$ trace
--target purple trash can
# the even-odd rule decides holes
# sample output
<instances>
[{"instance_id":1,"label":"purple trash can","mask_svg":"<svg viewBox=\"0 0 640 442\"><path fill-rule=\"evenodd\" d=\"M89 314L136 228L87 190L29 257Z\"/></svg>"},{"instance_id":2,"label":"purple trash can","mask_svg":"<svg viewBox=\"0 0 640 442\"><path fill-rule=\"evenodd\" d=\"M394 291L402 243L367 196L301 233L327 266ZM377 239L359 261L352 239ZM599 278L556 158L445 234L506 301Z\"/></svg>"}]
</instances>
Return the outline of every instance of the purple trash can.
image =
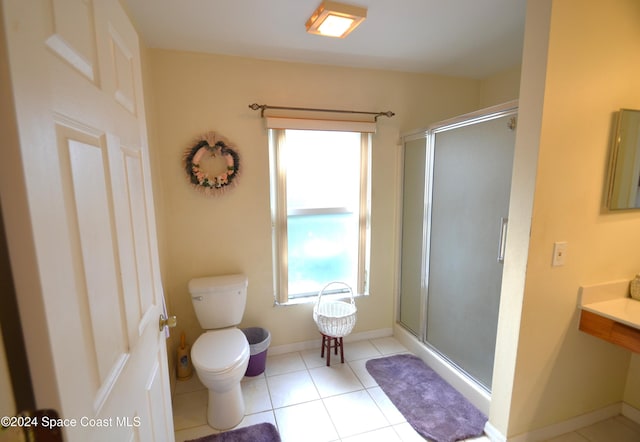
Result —
<instances>
[{"instance_id":1,"label":"purple trash can","mask_svg":"<svg viewBox=\"0 0 640 442\"><path fill-rule=\"evenodd\" d=\"M250 345L250 357L247 369L245 375L250 377L259 375L264 372L266 364L267 350L270 343L270 334L268 330L258 327L251 327L242 329Z\"/></svg>"}]
</instances>

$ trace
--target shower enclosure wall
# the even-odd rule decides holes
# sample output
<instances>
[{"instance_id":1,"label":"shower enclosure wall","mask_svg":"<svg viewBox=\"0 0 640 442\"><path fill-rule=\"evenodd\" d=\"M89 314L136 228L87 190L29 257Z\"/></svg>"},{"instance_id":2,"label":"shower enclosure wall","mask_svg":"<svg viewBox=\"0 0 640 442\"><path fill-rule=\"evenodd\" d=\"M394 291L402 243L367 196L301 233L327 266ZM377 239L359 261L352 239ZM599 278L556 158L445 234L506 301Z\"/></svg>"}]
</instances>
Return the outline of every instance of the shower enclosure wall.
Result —
<instances>
[{"instance_id":1,"label":"shower enclosure wall","mask_svg":"<svg viewBox=\"0 0 640 442\"><path fill-rule=\"evenodd\" d=\"M404 137L401 257L398 319L404 330L428 352L437 372L454 372L456 377L485 399L490 397L504 255L515 136L517 103L511 102L506 104L443 122Z\"/></svg>"}]
</instances>

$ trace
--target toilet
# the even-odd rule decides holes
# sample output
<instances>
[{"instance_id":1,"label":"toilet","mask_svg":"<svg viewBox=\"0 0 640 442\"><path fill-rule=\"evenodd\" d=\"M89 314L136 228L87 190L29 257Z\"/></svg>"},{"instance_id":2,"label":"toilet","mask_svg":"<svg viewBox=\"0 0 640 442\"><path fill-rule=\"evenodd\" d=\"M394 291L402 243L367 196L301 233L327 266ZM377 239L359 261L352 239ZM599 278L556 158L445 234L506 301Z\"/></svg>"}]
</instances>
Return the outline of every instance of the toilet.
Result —
<instances>
[{"instance_id":1,"label":"toilet","mask_svg":"<svg viewBox=\"0 0 640 442\"><path fill-rule=\"evenodd\" d=\"M236 327L242 319L245 307L248 281L246 275L232 275L216 276L193 279L187 284L197 318L205 332L196 339L191 350L191 358L198 377L208 390L208 400L207 419L210 426L216 429L225 430L237 426L244 416L245 407L240 384L248 365L250 357L250 346L243 332Z\"/></svg>"}]
</instances>

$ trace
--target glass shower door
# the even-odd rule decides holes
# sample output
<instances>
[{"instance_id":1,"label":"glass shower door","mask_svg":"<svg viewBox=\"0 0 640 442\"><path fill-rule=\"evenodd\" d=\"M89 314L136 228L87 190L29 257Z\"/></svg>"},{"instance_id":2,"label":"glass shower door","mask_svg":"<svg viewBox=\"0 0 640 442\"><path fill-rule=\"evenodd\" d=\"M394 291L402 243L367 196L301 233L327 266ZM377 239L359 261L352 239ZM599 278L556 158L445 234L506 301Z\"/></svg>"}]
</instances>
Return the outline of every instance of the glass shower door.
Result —
<instances>
[{"instance_id":1,"label":"glass shower door","mask_svg":"<svg viewBox=\"0 0 640 442\"><path fill-rule=\"evenodd\" d=\"M501 254L504 250L514 148L515 144L514 113L502 116L434 130L433 142L431 146L432 166L427 295L426 300L426 341L433 347L460 368L490 390L492 378L502 274Z\"/></svg>"}]
</instances>

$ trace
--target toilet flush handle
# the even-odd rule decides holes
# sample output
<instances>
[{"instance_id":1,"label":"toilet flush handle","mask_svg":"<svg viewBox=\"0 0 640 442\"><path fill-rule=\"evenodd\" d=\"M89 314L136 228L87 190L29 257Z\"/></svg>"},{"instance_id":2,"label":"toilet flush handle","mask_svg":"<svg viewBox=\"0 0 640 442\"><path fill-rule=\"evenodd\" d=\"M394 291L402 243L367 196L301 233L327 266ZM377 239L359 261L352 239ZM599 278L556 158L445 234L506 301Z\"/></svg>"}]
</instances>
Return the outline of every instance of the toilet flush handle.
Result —
<instances>
[{"instance_id":1,"label":"toilet flush handle","mask_svg":"<svg viewBox=\"0 0 640 442\"><path fill-rule=\"evenodd\" d=\"M177 319L176 316L173 316L165 317L164 314L161 314L159 320L159 330L161 331L166 327L172 328L176 327L177 323Z\"/></svg>"},{"instance_id":2,"label":"toilet flush handle","mask_svg":"<svg viewBox=\"0 0 640 442\"><path fill-rule=\"evenodd\" d=\"M198 301L203 301L203 296L192 296L192 299Z\"/></svg>"}]
</instances>

